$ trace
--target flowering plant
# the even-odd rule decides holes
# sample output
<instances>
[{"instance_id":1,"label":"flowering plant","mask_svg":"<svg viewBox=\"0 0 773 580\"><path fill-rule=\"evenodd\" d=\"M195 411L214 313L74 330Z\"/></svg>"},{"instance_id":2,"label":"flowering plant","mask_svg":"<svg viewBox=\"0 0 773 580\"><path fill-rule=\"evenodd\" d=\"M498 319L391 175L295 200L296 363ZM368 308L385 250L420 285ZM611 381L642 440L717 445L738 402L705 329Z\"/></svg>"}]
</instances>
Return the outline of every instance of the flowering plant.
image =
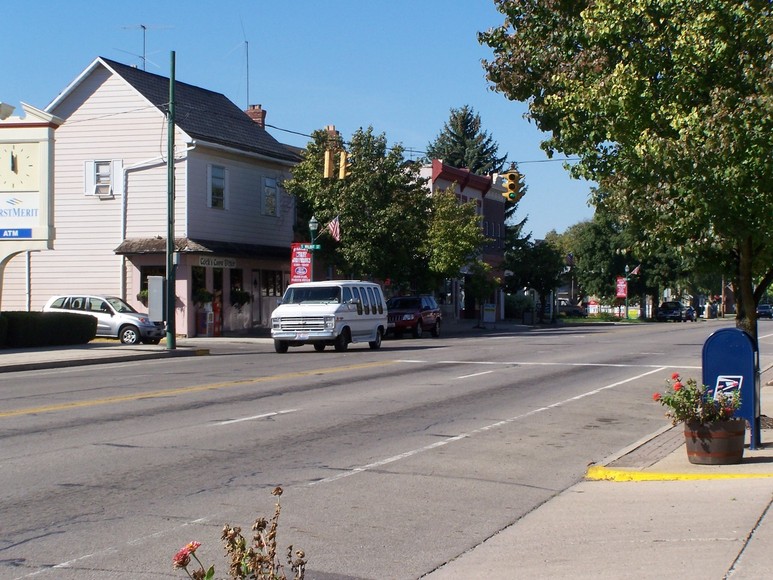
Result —
<instances>
[{"instance_id":1,"label":"flowering plant","mask_svg":"<svg viewBox=\"0 0 773 580\"><path fill-rule=\"evenodd\" d=\"M252 546L242 535L240 527L231 527L228 523L224 526L221 538L224 543L226 554L230 559L229 575L236 579L275 580L287 580L277 552L277 531L281 507L277 500L274 516L269 521L264 518L258 518L252 528L254 533ZM215 572L213 566L206 570L195 553L202 544L197 541L192 541L177 552L173 558L173 568L185 570L191 580L213 580ZM304 550L294 550L291 544L287 550L287 562L294 574L293 580L304 580L306 561ZM277 487L272 491L272 495L279 497L283 492L282 487ZM199 569L188 570L192 558L196 560Z\"/></svg>"},{"instance_id":2,"label":"flowering plant","mask_svg":"<svg viewBox=\"0 0 773 580\"><path fill-rule=\"evenodd\" d=\"M652 396L655 401L668 408L666 416L670 418L675 426L678 422L697 421L702 424L734 418L735 411L740 407L740 393L737 389L729 394L721 392L712 393L706 385L699 386L694 379L690 378L683 382L678 372L674 373L670 380L666 380L666 389L662 394L657 392Z\"/></svg>"}]
</instances>

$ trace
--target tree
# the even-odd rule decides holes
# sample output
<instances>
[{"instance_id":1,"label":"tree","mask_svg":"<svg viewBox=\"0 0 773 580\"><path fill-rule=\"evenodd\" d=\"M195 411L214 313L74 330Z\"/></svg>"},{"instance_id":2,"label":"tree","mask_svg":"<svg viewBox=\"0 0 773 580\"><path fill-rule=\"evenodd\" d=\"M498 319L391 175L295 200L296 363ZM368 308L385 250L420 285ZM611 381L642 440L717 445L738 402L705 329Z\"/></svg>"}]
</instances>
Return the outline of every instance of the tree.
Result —
<instances>
[{"instance_id":1,"label":"tree","mask_svg":"<svg viewBox=\"0 0 773 580\"><path fill-rule=\"evenodd\" d=\"M564 268L565 260L560 251L544 241L532 242L528 237L520 239L518 229L508 231L505 255L502 268L510 273L505 279L505 287L508 292L519 293L525 288L533 288L538 294L541 304L547 304L550 293L558 288ZM541 321L544 317L544 307L538 314Z\"/></svg>"},{"instance_id":2,"label":"tree","mask_svg":"<svg viewBox=\"0 0 773 580\"><path fill-rule=\"evenodd\" d=\"M773 20L770 0L575 0L496 0L498 9L507 17L503 25L478 35L480 40L494 50L494 59L483 63L489 80L510 99L529 102L529 118L550 135L542 145L547 152L560 151L580 158L571 173L600 183L593 202L617 216L623 224L645 234L637 243L640 248L672 246L681 257L712 264L734 284L737 310L736 324L757 339L755 307L773 280L773 186L773 114L773 49Z\"/></svg>"},{"instance_id":3,"label":"tree","mask_svg":"<svg viewBox=\"0 0 773 580\"><path fill-rule=\"evenodd\" d=\"M434 141L427 146L427 158L432 159L442 159L444 163L459 168L468 168L473 174L488 175L495 172L501 172L507 155L498 158L498 144L481 128L482 124L479 115L475 113L472 107L465 105L459 109L451 108L449 121L444 124L444 128Z\"/></svg>"},{"instance_id":4,"label":"tree","mask_svg":"<svg viewBox=\"0 0 773 580\"><path fill-rule=\"evenodd\" d=\"M323 130L315 131L305 150L303 160L294 169L292 179L285 182L285 189L298 198L298 238L306 239L306 224L313 214L323 227L338 215L342 239L338 242L319 234L322 247L318 252L325 262L352 277L387 279L417 289L429 289L438 276L455 274L467 259L475 255L486 240L481 234L477 215L471 206L455 206L456 198L452 193L441 192L431 195L425 179L421 177L419 164L405 160L402 146L388 147L385 135L374 135L372 128L356 130L349 143L344 143L340 135ZM337 170L333 178L323 177L325 150L332 151L334 161L340 152L346 150L349 167L347 176L339 180Z\"/></svg>"},{"instance_id":5,"label":"tree","mask_svg":"<svg viewBox=\"0 0 773 580\"><path fill-rule=\"evenodd\" d=\"M457 276L461 268L475 257L481 247L489 241L482 233L475 202L459 203L453 188L434 192L431 201L431 214L423 253L428 257L428 268L439 278L447 278Z\"/></svg>"}]
</instances>

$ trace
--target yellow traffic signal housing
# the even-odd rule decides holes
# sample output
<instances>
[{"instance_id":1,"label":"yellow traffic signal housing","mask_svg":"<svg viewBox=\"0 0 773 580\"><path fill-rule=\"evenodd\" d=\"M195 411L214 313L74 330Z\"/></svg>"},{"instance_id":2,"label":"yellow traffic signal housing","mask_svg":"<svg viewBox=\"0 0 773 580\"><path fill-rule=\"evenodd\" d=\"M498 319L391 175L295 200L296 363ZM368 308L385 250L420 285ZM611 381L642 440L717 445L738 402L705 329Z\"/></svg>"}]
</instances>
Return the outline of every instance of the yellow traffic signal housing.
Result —
<instances>
[{"instance_id":1,"label":"yellow traffic signal housing","mask_svg":"<svg viewBox=\"0 0 773 580\"><path fill-rule=\"evenodd\" d=\"M348 162L348 153L345 151L341 151L339 154L339 179L345 179L351 172L351 166Z\"/></svg>"},{"instance_id":2,"label":"yellow traffic signal housing","mask_svg":"<svg viewBox=\"0 0 773 580\"><path fill-rule=\"evenodd\" d=\"M519 201L524 196L524 185L522 182L522 176L517 170L512 170L504 173L504 184L505 190L502 194L505 200L515 203Z\"/></svg>"},{"instance_id":3,"label":"yellow traffic signal housing","mask_svg":"<svg viewBox=\"0 0 773 580\"><path fill-rule=\"evenodd\" d=\"M334 152L328 148L324 153L324 161L323 178L332 178L333 174Z\"/></svg>"}]
</instances>

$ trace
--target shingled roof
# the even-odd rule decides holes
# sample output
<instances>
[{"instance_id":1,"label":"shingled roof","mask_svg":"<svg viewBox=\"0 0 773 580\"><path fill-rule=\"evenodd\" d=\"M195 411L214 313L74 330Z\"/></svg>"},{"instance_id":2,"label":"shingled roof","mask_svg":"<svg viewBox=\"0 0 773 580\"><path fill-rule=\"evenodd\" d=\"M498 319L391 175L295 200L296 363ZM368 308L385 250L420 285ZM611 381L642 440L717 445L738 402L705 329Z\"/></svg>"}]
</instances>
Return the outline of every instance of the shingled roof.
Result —
<instances>
[{"instance_id":1,"label":"shingled roof","mask_svg":"<svg viewBox=\"0 0 773 580\"><path fill-rule=\"evenodd\" d=\"M175 124L194 139L263 155L288 162L299 162L301 157L280 143L232 102L222 94L175 80ZM101 57L101 61L110 69L125 80L154 105L166 114L169 97L169 80L170 79Z\"/></svg>"}]
</instances>

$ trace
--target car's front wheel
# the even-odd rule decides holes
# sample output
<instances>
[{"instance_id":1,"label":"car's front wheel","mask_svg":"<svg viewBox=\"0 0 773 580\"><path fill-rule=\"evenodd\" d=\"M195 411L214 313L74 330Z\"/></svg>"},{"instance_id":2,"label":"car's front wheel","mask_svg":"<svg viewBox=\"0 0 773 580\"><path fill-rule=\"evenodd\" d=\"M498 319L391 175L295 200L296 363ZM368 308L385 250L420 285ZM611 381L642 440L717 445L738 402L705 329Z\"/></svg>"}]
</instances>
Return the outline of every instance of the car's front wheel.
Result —
<instances>
[{"instance_id":1,"label":"car's front wheel","mask_svg":"<svg viewBox=\"0 0 773 580\"><path fill-rule=\"evenodd\" d=\"M289 346L287 341L279 340L274 340L274 344L275 352L280 353L285 353L289 350Z\"/></svg>"},{"instance_id":2,"label":"car's front wheel","mask_svg":"<svg viewBox=\"0 0 773 580\"><path fill-rule=\"evenodd\" d=\"M129 345L135 345L139 343L141 338L139 332L138 328L134 326L129 325L122 328L120 332L119 336L121 343Z\"/></svg>"},{"instance_id":3,"label":"car's front wheel","mask_svg":"<svg viewBox=\"0 0 773 580\"><path fill-rule=\"evenodd\" d=\"M421 338L423 331L422 324L420 320L416 325L413 330L413 337L416 338Z\"/></svg>"},{"instance_id":4,"label":"car's front wheel","mask_svg":"<svg viewBox=\"0 0 773 580\"><path fill-rule=\"evenodd\" d=\"M348 329L343 329L339 335L335 338L334 345L334 350L338 352L344 352L347 350L349 342Z\"/></svg>"},{"instance_id":5,"label":"car's front wheel","mask_svg":"<svg viewBox=\"0 0 773 580\"><path fill-rule=\"evenodd\" d=\"M441 325L441 321L438 319L435 324L431 332L431 335L436 338L440 336Z\"/></svg>"}]
</instances>

